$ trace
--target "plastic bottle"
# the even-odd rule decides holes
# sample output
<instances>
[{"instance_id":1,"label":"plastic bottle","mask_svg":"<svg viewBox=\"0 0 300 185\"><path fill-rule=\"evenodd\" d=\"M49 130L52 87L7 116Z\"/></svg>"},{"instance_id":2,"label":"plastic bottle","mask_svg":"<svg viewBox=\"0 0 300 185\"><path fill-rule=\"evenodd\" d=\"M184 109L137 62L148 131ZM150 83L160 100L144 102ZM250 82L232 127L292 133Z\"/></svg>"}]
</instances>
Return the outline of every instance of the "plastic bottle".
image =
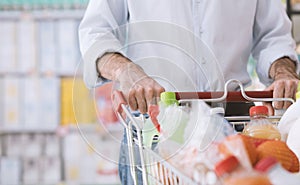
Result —
<instances>
[{"instance_id":1,"label":"plastic bottle","mask_svg":"<svg viewBox=\"0 0 300 185\"><path fill-rule=\"evenodd\" d=\"M269 179L273 185L299 185L300 183L300 175L298 174L289 172L283 168L277 160L273 157L266 157L258 162L255 167L256 170L266 173L269 178Z\"/></svg>"},{"instance_id":2,"label":"plastic bottle","mask_svg":"<svg viewBox=\"0 0 300 185\"><path fill-rule=\"evenodd\" d=\"M279 140L281 139L281 135L277 127L273 124L267 119L268 115L268 108L265 106L254 106L249 109L250 116L250 121L245 127L243 131L243 134L248 135L252 137L268 139L275 139Z\"/></svg>"},{"instance_id":3,"label":"plastic bottle","mask_svg":"<svg viewBox=\"0 0 300 185\"><path fill-rule=\"evenodd\" d=\"M158 115L158 119L161 129L161 135L163 135L163 137L167 138L180 144L184 144L184 133L187 122L189 118L188 113L188 111L185 106L179 106L179 104L176 98L176 96L175 92L162 92L160 96L160 100L159 104L160 114Z\"/></svg>"},{"instance_id":4,"label":"plastic bottle","mask_svg":"<svg viewBox=\"0 0 300 185\"><path fill-rule=\"evenodd\" d=\"M200 127L201 131L198 131L202 134L197 136L196 140L199 140L200 144L199 147L200 151L204 151L208 147L209 147L211 143L217 143L225 139L227 136L236 134L235 130L234 129L228 122L224 117L225 112L224 108L220 107L209 108L209 113L207 116L208 119L206 120L205 125L202 126L204 127Z\"/></svg>"},{"instance_id":5,"label":"plastic bottle","mask_svg":"<svg viewBox=\"0 0 300 185\"><path fill-rule=\"evenodd\" d=\"M156 107L156 118L152 117L151 119L156 128L159 128L159 134L158 141L156 148L160 155L164 158L169 158L176 153L181 150L182 146L185 142L184 138L184 134L185 128L189 119L189 113L187 107L179 105L176 99L176 94L173 92L163 92L160 96L160 101ZM150 115L151 118L151 112Z\"/></svg>"},{"instance_id":6,"label":"plastic bottle","mask_svg":"<svg viewBox=\"0 0 300 185\"><path fill-rule=\"evenodd\" d=\"M235 156L232 155L217 163L215 167L215 172L219 178L221 182L219 182L223 185L241 185L239 184L248 185L271 185L270 181L268 179L265 175L252 170L245 170L240 164L238 160Z\"/></svg>"},{"instance_id":7,"label":"plastic bottle","mask_svg":"<svg viewBox=\"0 0 300 185\"><path fill-rule=\"evenodd\" d=\"M164 115L165 117L165 109L169 106L178 106L178 102L176 99L176 94L173 92L162 92L160 96L160 102L156 105L150 105L149 108L149 113L150 119L147 119L144 125L143 130L143 143L150 148L153 143L154 138L155 138L161 134L161 120L162 122ZM181 141L181 138L178 139Z\"/></svg>"},{"instance_id":8,"label":"plastic bottle","mask_svg":"<svg viewBox=\"0 0 300 185\"><path fill-rule=\"evenodd\" d=\"M296 102L289 107L285 112L281 118L278 125L278 128L280 131L282 138L283 141L286 141L289 133L294 124L298 122L296 121L300 116L299 117L300 109L300 82L299 82L296 95Z\"/></svg>"}]
</instances>

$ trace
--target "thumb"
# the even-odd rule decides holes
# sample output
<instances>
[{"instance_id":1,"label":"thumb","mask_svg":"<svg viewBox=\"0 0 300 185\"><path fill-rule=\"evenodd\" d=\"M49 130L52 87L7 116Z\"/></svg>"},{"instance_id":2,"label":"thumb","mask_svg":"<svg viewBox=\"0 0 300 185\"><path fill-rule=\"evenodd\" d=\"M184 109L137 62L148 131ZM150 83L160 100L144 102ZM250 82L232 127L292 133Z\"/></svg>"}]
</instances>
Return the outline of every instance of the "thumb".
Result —
<instances>
[{"instance_id":1,"label":"thumb","mask_svg":"<svg viewBox=\"0 0 300 185\"><path fill-rule=\"evenodd\" d=\"M264 89L267 91L275 90L274 89L274 83L273 82L272 84Z\"/></svg>"}]
</instances>

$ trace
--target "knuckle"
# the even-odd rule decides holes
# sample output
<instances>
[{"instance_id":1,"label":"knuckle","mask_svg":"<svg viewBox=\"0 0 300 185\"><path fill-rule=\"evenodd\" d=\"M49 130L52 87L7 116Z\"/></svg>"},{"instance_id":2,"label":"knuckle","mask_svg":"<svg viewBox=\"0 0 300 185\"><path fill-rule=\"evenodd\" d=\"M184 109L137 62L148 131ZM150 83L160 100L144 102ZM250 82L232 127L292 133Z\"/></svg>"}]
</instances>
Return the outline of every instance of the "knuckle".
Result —
<instances>
[{"instance_id":1,"label":"knuckle","mask_svg":"<svg viewBox=\"0 0 300 185\"><path fill-rule=\"evenodd\" d=\"M136 89L135 88L131 88L129 91L129 97L131 97L135 95L136 93Z\"/></svg>"},{"instance_id":2,"label":"knuckle","mask_svg":"<svg viewBox=\"0 0 300 185\"><path fill-rule=\"evenodd\" d=\"M138 86L138 88L137 86L135 90L137 94L138 93L141 94L139 93L144 93L144 88L142 86Z\"/></svg>"},{"instance_id":3,"label":"knuckle","mask_svg":"<svg viewBox=\"0 0 300 185\"><path fill-rule=\"evenodd\" d=\"M154 93L154 89L151 87L149 87L145 89L145 93L147 96L148 97L152 97Z\"/></svg>"},{"instance_id":4,"label":"knuckle","mask_svg":"<svg viewBox=\"0 0 300 185\"><path fill-rule=\"evenodd\" d=\"M165 91L165 90L162 86L158 86L157 88L156 86L156 90L159 94Z\"/></svg>"}]
</instances>

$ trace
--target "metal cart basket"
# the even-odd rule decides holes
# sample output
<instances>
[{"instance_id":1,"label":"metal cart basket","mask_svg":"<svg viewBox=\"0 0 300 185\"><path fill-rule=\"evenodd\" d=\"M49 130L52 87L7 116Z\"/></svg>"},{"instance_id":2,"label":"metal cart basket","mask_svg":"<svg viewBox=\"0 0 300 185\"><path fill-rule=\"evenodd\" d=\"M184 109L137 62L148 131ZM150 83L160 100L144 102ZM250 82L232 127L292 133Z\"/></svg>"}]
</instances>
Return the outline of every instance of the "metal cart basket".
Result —
<instances>
[{"instance_id":1,"label":"metal cart basket","mask_svg":"<svg viewBox=\"0 0 300 185\"><path fill-rule=\"evenodd\" d=\"M144 145L142 137L143 127L142 125L138 123L129 108L121 92L116 90L113 94L114 105L118 118L125 128L127 137L127 144L128 148L131 174L134 184L141 184L138 180L138 171L141 172L142 180L144 185L151 184L189 185L196 184L192 179L185 175L164 159L150 148ZM200 100L213 103L220 102L264 102L287 101L294 103L294 100L290 98L273 98L272 91L245 91L241 83L237 80L232 80L226 81L224 92L176 92L176 98L181 104ZM235 127L238 125L245 125L250 120L250 116L232 116L228 117L224 117ZM235 83L239 85L241 91L235 92L228 92L228 85L231 83ZM269 118L275 125L280 120L280 116L270 116ZM137 147L138 153L133 149ZM133 132L135 132L137 136L134 136ZM137 163L137 158L139 159Z\"/></svg>"}]
</instances>

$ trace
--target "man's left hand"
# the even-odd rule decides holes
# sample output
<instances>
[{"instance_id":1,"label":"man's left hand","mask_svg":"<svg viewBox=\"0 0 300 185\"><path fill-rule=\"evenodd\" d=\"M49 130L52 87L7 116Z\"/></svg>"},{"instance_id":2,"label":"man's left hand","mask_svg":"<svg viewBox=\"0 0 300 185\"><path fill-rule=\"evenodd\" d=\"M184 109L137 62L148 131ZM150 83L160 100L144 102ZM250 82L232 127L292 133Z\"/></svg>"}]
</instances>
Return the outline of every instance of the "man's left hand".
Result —
<instances>
[{"instance_id":1,"label":"man's left hand","mask_svg":"<svg viewBox=\"0 0 300 185\"><path fill-rule=\"evenodd\" d=\"M285 57L280 59L279 59L272 64L269 73L270 76L274 81L270 86L265 89L268 90L273 90L273 98L291 98L295 99L296 91L297 93L297 88L299 81L299 75L297 75L295 62L291 61L289 58ZM275 101L273 107L269 104L265 104L269 107L269 115L274 115L274 109L272 108L279 109L287 109L291 104L292 103L285 101L286 102L279 101Z\"/></svg>"}]
</instances>

